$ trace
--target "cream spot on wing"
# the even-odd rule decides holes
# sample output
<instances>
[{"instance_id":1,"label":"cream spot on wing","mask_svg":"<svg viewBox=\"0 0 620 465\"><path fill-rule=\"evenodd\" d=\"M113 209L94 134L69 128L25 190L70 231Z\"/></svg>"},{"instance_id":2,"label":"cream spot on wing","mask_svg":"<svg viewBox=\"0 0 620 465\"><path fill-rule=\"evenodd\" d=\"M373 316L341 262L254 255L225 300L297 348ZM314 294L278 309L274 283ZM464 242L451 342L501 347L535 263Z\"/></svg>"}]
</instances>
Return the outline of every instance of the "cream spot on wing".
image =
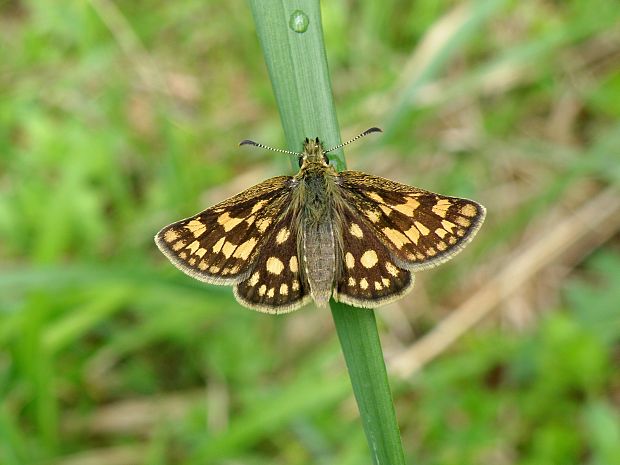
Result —
<instances>
[{"instance_id":1,"label":"cream spot on wing","mask_svg":"<svg viewBox=\"0 0 620 465\"><path fill-rule=\"evenodd\" d=\"M347 252L345 256L345 263L347 268L350 269L354 268L355 262L355 260L353 256L350 252Z\"/></svg>"},{"instance_id":2,"label":"cream spot on wing","mask_svg":"<svg viewBox=\"0 0 620 465\"><path fill-rule=\"evenodd\" d=\"M406 231L405 230L405 235L416 245L417 245L419 240L420 234L419 230L414 226L411 227L411 228Z\"/></svg>"},{"instance_id":3,"label":"cream spot on wing","mask_svg":"<svg viewBox=\"0 0 620 465\"><path fill-rule=\"evenodd\" d=\"M451 246L452 245L456 244L457 240L457 238L453 236L451 236L448 238L448 242Z\"/></svg>"},{"instance_id":4,"label":"cream spot on wing","mask_svg":"<svg viewBox=\"0 0 620 465\"><path fill-rule=\"evenodd\" d=\"M295 291L299 290L300 285L298 280L293 280L292 283L292 290Z\"/></svg>"},{"instance_id":5,"label":"cream spot on wing","mask_svg":"<svg viewBox=\"0 0 620 465\"><path fill-rule=\"evenodd\" d=\"M271 223L272 222L271 218L263 218L256 223L257 229L262 233L264 233Z\"/></svg>"},{"instance_id":6,"label":"cream spot on wing","mask_svg":"<svg viewBox=\"0 0 620 465\"><path fill-rule=\"evenodd\" d=\"M348 286L350 287L354 287L356 285L356 281L355 278L351 277L349 277L348 280Z\"/></svg>"},{"instance_id":7,"label":"cream spot on wing","mask_svg":"<svg viewBox=\"0 0 620 465\"><path fill-rule=\"evenodd\" d=\"M375 281L374 284L375 290L379 291L383 289L382 285L379 281Z\"/></svg>"},{"instance_id":8,"label":"cream spot on wing","mask_svg":"<svg viewBox=\"0 0 620 465\"><path fill-rule=\"evenodd\" d=\"M231 257L236 248L236 245L232 244L233 243L226 241L228 242L225 242L222 248L222 252L227 259Z\"/></svg>"},{"instance_id":9,"label":"cream spot on wing","mask_svg":"<svg viewBox=\"0 0 620 465\"><path fill-rule=\"evenodd\" d=\"M284 265L281 260L280 260L276 257L273 257L273 256L268 259L266 263L266 267L267 271L271 273L276 275L280 275L284 269Z\"/></svg>"},{"instance_id":10,"label":"cream spot on wing","mask_svg":"<svg viewBox=\"0 0 620 465\"><path fill-rule=\"evenodd\" d=\"M457 229L456 235L460 237L462 237L465 235L466 231L463 229L459 229L461 228Z\"/></svg>"},{"instance_id":11,"label":"cream spot on wing","mask_svg":"<svg viewBox=\"0 0 620 465\"><path fill-rule=\"evenodd\" d=\"M240 271L240 267L239 265L235 265L230 269L230 273L233 274L235 274L239 272Z\"/></svg>"},{"instance_id":12,"label":"cream spot on wing","mask_svg":"<svg viewBox=\"0 0 620 465\"><path fill-rule=\"evenodd\" d=\"M215 274L219 272L220 271L220 267L214 265L209 268L209 272Z\"/></svg>"},{"instance_id":13,"label":"cream spot on wing","mask_svg":"<svg viewBox=\"0 0 620 465\"><path fill-rule=\"evenodd\" d=\"M382 231L390 241L396 248L400 250L403 246L403 245L407 244L411 242L408 238L399 231L395 229L389 228L383 228Z\"/></svg>"},{"instance_id":14,"label":"cream spot on wing","mask_svg":"<svg viewBox=\"0 0 620 465\"><path fill-rule=\"evenodd\" d=\"M370 210L368 210L364 212L365 215L371 222L376 223L379 221L380 217L380 216L376 211Z\"/></svg>"},{"instance_id":15,"label":"cream spot on wing","mask_svg":"<svg viewBox=\"0 0 620 465\"><path fill-rule=\"evenodd\" d=\"M421 260L421 261L426 259L427 257L421 253L420 252L416 252L416 255L417 259Z\"/></svg>"},{"instance_id":16,"label":"cream spot on wing","mask_svg":"<svg viewBox=\"0 0 620 465\"><path fill-rule=\"evenodd\" d=\"M255 247L258 242L256 238L250 238L237 247L233 255L234 258L240 258L243 260L247 260L249 256Z\"/></svg>"},{"instance_id":17,"label":"cream spot on wing","mask_svg":"<svg viewBox=\"0 0 620 465\"><path fill-rule=\"evenodd\" d=\"M187 260L187 256L188 256L186 252L184 251L179 254L180 258L185 260L186 258Z\"/></svg>"},{"instance_id":18,"label":"cream spot on wing","mask_svg":"<svg viewBox=\"0 0 620 465\"><path fill-rule=\"evenodd\" d=\"M212 248L213 253L219 253L221 250L225 242L226 242L225 237L222 237L216 242Z\"/></svg>"},{"instance_id":19,"label":"cream spot on wing","mask_svg":"<svg viewBox=\"0 0 620 465\"><path fill-rule=\"evenodd\" d=\"M277 233L276 240L277 244L281 244L285 242L288 238L290 236L290 232L288 228L284 227Z\"/></svg>"},{"instance_id":20,"label":"cream spot on wing","mask_svg":"<svg viewBox=\"0 0 620 465\"><path fill-rule=\"evenodd\" d=\"M164 241L169 243L174 241L178 239L180 236L178 232L172 229L168 229L163 235Z\"/></svg>"},{"instance_id":21,"label":"cream spot on wing","mask_svg":"<svg viewBox=\"0 0 620 465\"><path fill-rule=\"evenodd\" d=\"M463 227L469 227L471 224L471 220L468 219L460 216L459 216L455 218L455 222L459 225Z\"/></svg>"},{"instance_id":22,"label":"cream spot on wing","mask_svg":"<svg viewBox=\"0 0 620 465\"><path fill-rule=\"evenodd\" d=\"M253 207L251 211L251 214L253 214L257 212L257 211L261 209L267 204L267 200L260 200L262 201L258 201Z\"/></svg>"},{"instance_id":23,"label":"cream spot on wing","mask_svg":"<svg viewBox=\"0 0 620 465\"><path fill-rule=\"evenodd\" d=\"M219 224L223 227L226 232L228 232L236 226L243 221L243 218L236 218L230 217L229 212L226 212L218 217L217 222Z\"/></svg>"},{"instance_id":24,"label":"cream spot on wing","mask_svg":"<svg viewBox=\"0 0 620 465\"><path fill-rule=\"evenodd\" d=\"M389 279L385 278L382 277L381 280L384 287L389 288L391 284Z\"/></svg>"},{"instance_id":25,"label":"cream spot on wing","mask_svg":"<svg viewBox=\"0 0 620 465\"><path fill-rule=\"evenodd\" d=\"M190 266L194 266L196 262L196 258L194 257L193 257L189 259L189 264Z\"/></svg>"},{"instance_id":26,"label":"cream spot on wing","mask_svg":"<svg viewBox=\"0 0 620 465\"><path fill-rule=\"evenodd\" d=\"M198 267L201 271L205 271L208 267L208 263L204 260L203 260L199 263Z\"/></svg>"},{"instance_id":27,"label":"cream spot on wing","mask_svg":"<svg viewBox=\"0 0 620 465\"><path fill-rule=\"evenodd\" d=\"M420 203L416 198L412 197L407 197L407 201L406 204L415 210L416 209L419 207Z\"/></svg>"},{"instance_id":28,"label":"cream spot on wing","mask_svg":"<svg viewBox=\"0 0 620 465\"><path fill-rule=\"evenodd\" d=\"M298 261L297 256L292 256L289 261L289 267L291 272L296 273L298 270Z\"/></svg>"},{"instance_id":29,"label":"cream spot on wing","mask_svg":"<svg viewBox=\"0 0 620 465\"><path fill-rule=\"evenodd\" d=\"M206 254L207 250L203 248L199 248L195 253L199 258L201 258Z\"/></svg>"},{"instance_id":30,"label":"cream spot on wing","mask_svg":"<svg viewBox=\"0 0 620 465\"><path fill-rule=\"evenodd\" d=\"M363 266L369 269L373 267L377 264L378 260L377 253L373 250L367 250L361 257L360 261Z\"/></svg>"},{"instance_id":31,"label":"cream spot on wing","mask_svg":"<svg viewBox=\"0 0 620 465\"><path fill-rule=\"evenodd\" d=\"M382 204L379 205L380 208L386 216L390 216L389 215L392 211L392 209L386 205Z\"/></svg>"},{"instance_id":32,"label":"cream spot on wing","mask_svg":"<svg viewBox=\"0 0 620 465\"><path fill-rule=\"evenodd\" d=\"M248 281L248 285L251 287L254 287L258 282L260 278L260 272L257 271L252 275Z\"/></svg>"},{"instance_id":33,"label":"cream spot on wing","mask_svg":"<svg viewBox=\"0 0 620 465\"><path fill-rule=\"evenodd\" d=\"M442 239L448 234L445 230L441 228L437 228L434 233Z\"/></svg>"},{"instance_id":34,"label":"cream spot on wing","mask_svg":"<svg viewBox=\"0 0 620 465\"><path fill-rule=\"evenodd\" d=\"M229 267L225 267L221 272L221 274L226 275L227 275L231 272L231 268Z\"/></svg>"},{"instance_id":35,"label":"cream spot on wing","mask_svg":"<svg viewBox=\"0 0 620 465\"><path fill-rule=\"evenodd\" d=\"M198 249L200 247L200 243L196 240L194 241L185 248L191 249L190 250L190 254L194 254Z\"/></svg>"},{"instance_id":36,"label":"cream spot on wing","mask_svg":"<svg viewBox=\"0 0 620 465\"><path fill-rule=\"evenodd\" d=\"M427 236L430 232L430 230L423 224L417 221L414 221L414 224L423 236Z\"/></svg>"},{"instance_id":37,"label":"cream spot on wing","mask_svg":"<svg viewBox=\"0 0 620 465\"><path fill-rule=\"evenodd\" d=\"M375 192L371 192L367 194L369 198L370 197L373 200L380 203L384 203L384 199L378 194Z\"/></svg>"},{"instance_id":38,"label":"cream spot on wing","mask_svg":"<svg viewBox=\"0 0 620 465\"><path fill-rule=\"evenodd\" d=\"M419 207L420 203L415 199L411 198L407 198L406 203L397 205L392 207L394 210L398 211L403 214L410 217L413 216L415 210Z\"/></svg>"},{"instance_id":39,"label":"cream spot on wing","mask_svg":"<svg viewBox=\"0 0 620 465\"><path fill-rule=\"evenodd\" d=\"M206 230L206 225L203 223L197 220L192 220L184 227L187 229L193 234L195 238L197 238L203 234Z\"/></svg>"},{"instance_id":40,"label":"cream spot on wing","mask_svg":"<svg viewBox=\"0 0 620 465\"><path fill-rule=\"evenodd\" d=\"M385 265L385 267L389 274L395 277L397 277L399 274L400 273L397 267L391 263L389 262L388 261Z\"/></svg>"},{"instance_id":41,"label":"cream spot on wing","mask_svg":"<svg viewBox=\"0 0 620 465\"><path fill-rule=\"evenodd\" d=\"M439 216L443 218L445 218L449 207L453 204L452 203L451 201L447 199L441 199L436 202L436 203L432 208L432 212Z\"/></svg>"},{"instance_id":42,"label":"cream spot on wing","mask_svg":"<svg viewBox=\"0 0 620 465\"><path fill-rule=\"evenodd\" d=\"M447 247L448 247L446 243L442 241L439 241L436 245L436 246L439 251L443 251L447 249Z\"/></svg>"},{"instance_id":43,"label":"cream spot on wing","mask_svg":"<svg viewBox=\"0 0 620 465\"><path fill-rule=\"evenodd\" d=\"M453 231L452 231L456 226L455 224L447 220L442 220L441 225L442 223L442 227L451 234L453 234Z\"/></svg>"},{"instance_id":44,"label":"cream spot on wing","mask_svg":"<svg viewBox=\"0 0 620 465\"><path fill-rule=\"evenodd\" d=\"M471 204L467 204L463 206L462 206L459 211L462 215L469 217L473 217L477 215L477 210L475 206Z\"/></svg>"},{"instance_id":45,"label":"cream spot on wing","mask_svg":"<svg viewBox=\"0 0 620 465\"><path fill-rule=\"evenodd\" d=\"M262 284L259 288L258 293L259 291L259 296L264 296L267 290L267 288L265 284Z\"/></svg>"},{"instance_id":46,"label":"cream spot on wing","mask_svg":"<svg viewBox=\"0 0 620 465\"><path fill-rule=\"evenodd\" d=\"M271 288L267 291L267 295L269 298L273 298L275 294L275 288Z\"/></svg>"},{"instance_id":47,"label":"cream spot on wing","mask_svg":"<svg viewBox=\"0 0 620 465\"><path fill-rule=\"evenodd\" d=\"M178 251L179 250L185 246L187 242L184 240L178 240L172 247L172 248L174 251Z\"/></svg>"},{"instance_id":48,"label":"cream spot on wing","mask_svg":"<svg viewBox=\"0 0 620 465\"><path fill-rule=\"evenodd\" d=\"M246 219L245 221L249 227L250 226L255 222L256 216L254 215L252 215Z\"/></svg>"},{"instance_id":49,"label":"cream spot on wing","mask_svg":"<svg viewBox=\"0 0 620 465\"><path fill-rule=\"evenodd\" d=\"M361 289L366 290L369 286L368 282L366 278L362 278L359 283L359 285Z\"/></svg>"},{"instance_id":50,"label":"cream spot on wing","mask_svg":"<svg viewBox=\"0 0 620 465\"><path fill-rule=\"evenodd\" d=\"M414 210L406 205L402 204L400 204L393 207L394 210L399 212L407 216L413 216L413 214Z\"/></svg>"},{"instance_id":51,"label":"cream spot on wing","mask_svg":"<svg viewBox=\"0 0 620 465\"><path fill-rule=\"evenodd\" d=\"M364 237L363 232L360 227L357 223L352 223L350 226L349 232L355 237L361 239Z\"/></svg>"},{"instance_id":52,"label":"cream spot on wing","mask_svg":"<svg viewBox=\"0 0 620 465\"><path fill-rule=\"evenodd\" d=\"M431 257L435 256L437 253L437 252L433 247L426 249L426 254Z\"/></svg>"},{"instance_id":53,"label":"cream spot on wing","mask_svg":"<svg viewBox=\"0 0 620 465\"><path fill-rule=\"evenodd\" d=\"M288 295L288 285L284 283L282 284L281 285L279 291L280 295L284 295L284 296Z\"/></svg>"}]
</instances>

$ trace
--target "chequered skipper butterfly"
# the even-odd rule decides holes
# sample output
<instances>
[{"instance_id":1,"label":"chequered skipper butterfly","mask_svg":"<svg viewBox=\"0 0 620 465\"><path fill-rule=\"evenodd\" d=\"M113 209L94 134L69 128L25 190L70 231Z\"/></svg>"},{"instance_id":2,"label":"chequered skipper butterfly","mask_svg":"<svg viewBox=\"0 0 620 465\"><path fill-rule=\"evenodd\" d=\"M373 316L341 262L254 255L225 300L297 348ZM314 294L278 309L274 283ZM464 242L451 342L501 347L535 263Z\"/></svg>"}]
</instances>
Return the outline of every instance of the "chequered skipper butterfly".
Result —
<instances>
[{"instance_id":1,"label":"chequered skipper butterfly","mask_svg":"<svg viewBox=\"0 0 620 465\"><path fill-rule=\"evenodd\" d=\"M319 139L306 139L301 153L276 150L297 155L300 169L295 176L281 176L269 179L196 215L164 227L155 237L156 245L181 271L201 281L221 285L233 285L236 299L248 308L270 313L283 313L295 310L312 300L319 306L325 306L331 298L354 306L371 308L394 301L410 291L414 283L413 273L431 268L450 259L472 239L484 220L485 207L471 200L444 196L357 171L338 172L330 165L326 154L380 129L371 128L353 139L330 150L324 150ZM275 150L247 140L240 143Z\"/></svg>"}]
</instances>

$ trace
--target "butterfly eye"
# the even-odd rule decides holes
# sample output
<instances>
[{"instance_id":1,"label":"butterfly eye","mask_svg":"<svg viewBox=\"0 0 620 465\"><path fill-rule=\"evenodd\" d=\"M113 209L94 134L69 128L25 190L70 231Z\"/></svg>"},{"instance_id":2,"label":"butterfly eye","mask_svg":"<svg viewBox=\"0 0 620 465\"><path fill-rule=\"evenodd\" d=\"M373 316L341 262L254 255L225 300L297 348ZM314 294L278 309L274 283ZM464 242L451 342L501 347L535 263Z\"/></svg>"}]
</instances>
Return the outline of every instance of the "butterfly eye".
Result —
<instances>
[{"instance_id":1,"label":"butterfly eye","mask_svg":"<svg viewBox=\"0 0 620 465\"><path fill-rule=\"evenodd\" d=\"M299 156L301 157L298 157L298 164L300 168L301 168L301 167L303 163L303 157Z\"/></svg>"},{"instance_id":2,"label":"butterfly eye","mask_svg":"<svg viewBox=\"0 0 620 465\"><path fill-rule=\"evenodd\" d=\"M309 140L306 136L305 140L305 144L308 144L309 142Z\"/></svg>"},{"instance_id":3,"label":"butterfly eye","mask_svg":"<svg viewBox=\"0 0 620 465\"><path fill-rule=\"evenodd\" d=\"M327 155L325 154L323 154L323 159L325 163L325 164L329 165L329 159Z\"/></svg>"},{"instance_id":4,"label":"butterfly eye","mask_svg":"<svg viewBox=\"0 0 620 465\"><path fill-rule=\"evenodd\" d=\"M318 146L319 143L319 139L320 138L316 137L315 141Z\"/></svg>"}]
</instances>

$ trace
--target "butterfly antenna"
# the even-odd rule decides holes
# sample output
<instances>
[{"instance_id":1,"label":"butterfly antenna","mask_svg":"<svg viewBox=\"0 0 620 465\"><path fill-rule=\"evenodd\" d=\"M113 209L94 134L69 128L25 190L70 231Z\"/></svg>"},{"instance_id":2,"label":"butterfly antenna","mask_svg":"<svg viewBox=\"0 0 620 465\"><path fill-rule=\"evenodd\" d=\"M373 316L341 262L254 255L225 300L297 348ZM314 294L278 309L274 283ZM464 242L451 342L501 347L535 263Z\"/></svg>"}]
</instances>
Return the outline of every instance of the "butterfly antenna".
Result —
<instances>
[{"instance_id":1,"label":"butterfly antenna","mask_svg":"<svg viewBox=\"0 0 620 465\"><path fill-rule=\"evenodd\" d=\"M361 133L355 137L346 142L325 151L324 153L328 153L341 148L355 141L372 133L379 132L383 132L380 128L376 127L372 127Z\"/></svg>"},{"instance_id":2,"label":"butterfly antenna","mask_svg":"<svg viewBox=\"0 0 620 465\"><path fill-rule=\"evenodd\" d=\"M297 152L295 152L283 149L279 149L273 148L251 140L247 140L240 141L239 146L248 145L250 145L265 149L276 152L284 153L294 155L301 155Z\"/></svg>"}]
</instances>

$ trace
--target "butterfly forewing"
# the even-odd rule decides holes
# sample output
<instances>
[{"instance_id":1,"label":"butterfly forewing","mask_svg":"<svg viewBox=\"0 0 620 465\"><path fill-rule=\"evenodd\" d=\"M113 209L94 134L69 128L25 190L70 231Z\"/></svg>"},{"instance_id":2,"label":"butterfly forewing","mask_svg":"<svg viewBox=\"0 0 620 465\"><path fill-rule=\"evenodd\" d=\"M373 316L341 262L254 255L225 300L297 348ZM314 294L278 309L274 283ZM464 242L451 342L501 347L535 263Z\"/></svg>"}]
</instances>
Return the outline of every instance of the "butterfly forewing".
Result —
<instances>
[{"instance_id":1,"label":"butterfly forewing","mask_svg":"<svg viewBox=\"0 0 620 465\"><path fill-rule=\"evenodd\" d=\"M310 298L308 284L302 276L300 263L297 250L298 238L298 212L291 206L285 212L263 240L263 247L261 252L254 263L247 279L234 286L234 292L237 300L245 306L253 309L269 313L283 313L292 311L306 304Z\"/></svg>"},{"instance_id":2,"label":"butterfly forewing","mask_svg":"<svg viewBox=\"0 0 620 465\"><path fill-rule=\"evenodd\" d=\"M342 195L346 202L355 208L359 216L365 218L376 236L388 247L391 255L398 265L412 271L419 271L433 267L448 260L462 249L480 227L485 215L484 207L470 200L439 195L431 192L397 183L386 179L354 171L346 171L339 174Z\"/></svg>"},{"instance_id":3,"label":"butterfly forewing","mask_svg":"<svg viewBox=\"0 0 620 465\"><path fill-rule=\"evenodd\" d=\"M156 236L156 242L160 250L180 269L187 274L202 281L217 284L232 284L242 281L248 276L252 264L263 247L263 237L268 236L289 203L291 178L283 176L267 180L239 194L196 215L164 227Z\"/></svg>"},{"instance_id":4,"label":"butterfly forewing","mask_svg":"<svg viewBox=\"0 0 620 465\"><path fill-rule=\"evenodd\" d=\"M372 308L378 305L384 305L400 297L413 288L414 280L412 273L397 266L387 246L378 239L376 233L370 225L369 220L344 204L339 211L340 230L339 259L337 265L336 282L334 288L334 296L335 300L360 307Z\"/></svg>"}]
</instances>

